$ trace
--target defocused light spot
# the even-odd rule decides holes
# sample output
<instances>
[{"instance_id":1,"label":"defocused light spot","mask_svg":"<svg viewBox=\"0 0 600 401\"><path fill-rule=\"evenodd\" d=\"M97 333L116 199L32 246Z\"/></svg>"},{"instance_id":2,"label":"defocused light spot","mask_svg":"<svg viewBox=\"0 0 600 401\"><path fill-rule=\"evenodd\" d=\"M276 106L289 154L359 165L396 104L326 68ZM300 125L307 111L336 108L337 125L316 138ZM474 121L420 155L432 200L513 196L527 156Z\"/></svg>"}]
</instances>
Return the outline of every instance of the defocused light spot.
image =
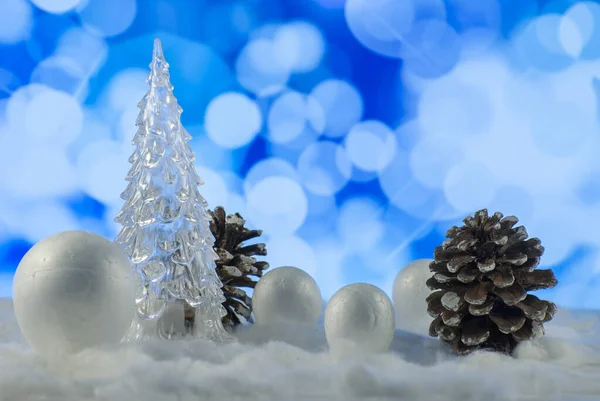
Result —
<instances>
[{"instance_id":1,"label":"defocused light spot","mask_svg":"<svg viewBox=\"0 0 600 401\"><path fill-rule=\"evenodd\" d=\"M311 129L318 133L323 132L325 120L324 112L320 105L312 98L297 92L287 92L276 99L271 106L269 111L267 123L269 139L273 142L278 143L287 143L293 140L299 136L307 129Z\"/></svg>"},{"instance_id":2,"label":"defocused light spot","mask_svg":"<svg viewBox=\"0 0 600 401\"><path fill-rule=\"evenodd\" d=\"M362 118L363 112L363 102L361 96L354 86L342 80L331 79L322 82L312 90L311 95L321 106L325 114L325 134L332 137L339 137L347 134L351 127L357 123Z\"/></svg>"},{"instance_id":3,"label":"defocused light spot","mask_svg":"<svg viewBox=\"0 0 600 401\"><path fill-rule=\"evenodd\" d=\"M366 171L356 167L357 166L353 166L351 177L351 181L355 182L359 182L363 183L371 181L378 178L378 171Z\"/></svg>"},{"instance_id":4,"label":"defocused light spot","mask_svg":"<svg viewBox=\"0 0 600 401\"><path fill-rule=\"evenodd\" d=\"M52 56L41 61L35 68L31 75L30 81L33 83L42 84L57 90L65 92L74 96L81 100L87 95L87 78L79 65L73 60L69 58L61 56Z\"/></svg>"},{"instance_id":5,"label":"defocused light spot","mask_svg":"<svg viewBox=\"0 0 600 401\"><path fill-rule=\"evenodd\" d=\"M246 175L244 182L244 191L247 193L258 183L268 177L277 176L289 178L297 182L298 175L294 167L286 160L278 158L267 158L255 163Z\"/></svg>"},{"instance_id":6,"label":"defocused light spot","mask_svg":"<svg viewBox=\"0 0 600 401\"><path fill-rule=\"evenodd\" d=\"M87 79L100 69L106 59L108 52L108 45L104 40L81 28L72 28L64 33L59 40L55 52L55 56L68 58L78 65L84 75L82 76Z\"/></svg>"},{"instance_id":7,"label":"defocused light spot","mask_svg":"<svg viewBox=\"0 0 600 401\"><path fill-rule=\"evenodd\" d=\"M122 204L120 195L125 189L127 185L125 178L131 166L127 161L130 155L126 153L118 142L105 140L91 143L80 152L77 164L77 171L79 175L80 185L83 190L94 198L109 205Z\"/></svg>"},{"instance_id":8,"label":"defocused light spot","mask_svg":"<svg viewBox=\"0 0 600 401\"><path fill-rule=\"evenodd\" d=\"M325 8L332 9L340 9L344 7L346 0L312 0L314 1L321 6Z\"/></svg>"},{"instance_id":9,"label":"defocused light spot","mask_svg":"<svg viewBox=\"0 0 600 401\"><path fill-rule=\"evenodd\" d=\"M559 39L565 50L569 54L574 57L578 57L582 59L594 59L600 57L600 5L595 2L585 1L574 4L567 10L562 18L559 33Z\"/></svg>"},{"instance_id":10,"label":"defocused light spot","mask_svg":"<svg viewBox=\"0 0 600 401\"><path fill-rule=\"evenodd\" d=\"M228 193L226 184L220 175L216 172L206 167L196 164L194 165L198 174L205 183L199 187L199 191L208 203L211 209L217 206L222 206L227 204Z\"/></svg>"},{"instance_id":11,"label":"defocused light spot","mask_svg":"<svg viewBox=\"0 0 600 401\"><path fill-rule=\"evenodd\" d=\"M548 100L543 103L534 105L530 111L533 138L536 144L541 150L550 155L557 156L566 156L573 155L583 147L587 146L597 133L597 121L595 116L588 116L575 104L564 102Z\"/></svg>"},{"instance_id":12,"label":"defocused light spot","mask_svg":"<svg viewBox=\"0 0 600 401\"><path fill-rule=\"evenodd\" d=\"M444 186L444 192L450 204L455 208L465 213L469 213L487 207L494 197L496 190L496 179L488 169L483 165L479 163L466 161L454 167L448 172Z\"/></svg>"},{"instance_id":13,"label":"defocused light spot","mask_svg":"<svg viewBox=\"0 0 600 401\"><path fill-rule=\"evenodd\" d=\"M77 188L77 182L74 169L67 157L64 147L47 143L43 144L27 143L24 137L14 137L15 133L9 131L8 135L0 137L0 149L18 149L18 152L6 152L0 160L0 171L10 171L10 174L0 174L0 185L2 192L20 199L37 198L47 198L72 194Z\"/></svg>"},{"instance_id":14,"label":"defocused light spot","mask_svg":"<svg viewBox=\"0 0 600 401\"><path fill-rule=\"evenodd\" d=\"M329 213L336 213L336 204L334 195L322 196L314 194L310 192L306 194L307 196L309 207L309 215L313 216L317 216L322 215Z\"/></svg>"},{"instance_id":15,"label":"defocused light spot","mask_svg":"<svg viewBox=\"0 0 600 401\"><path fill-rule=\"evenodd\" d=\"M455 79L449 80L441 79L427 86L421 95L418 106L419 120L421 127L427 132L437 136L445 136L454 138L485 133L491 124L492 114L492 107L488 95L481 89L473 85L467 84Z\"/></svg>"},{"instance_id":16,"label":"defocused light spot","mask_svg":"<svg viewBox=\"0 0 600 401\"><path fill-rule=\"evenodd\" d=\"M10 94L19 87L21 86L19 80L11 71L1 68L0 69L0 93ZM2 114L2 111L0 111L0 114Z\"/></svg>"},{"instance_id":17,"label":"defocused light spot","mask_svg":"<svg viewBox=\"0 0 600 401\"><path fill-rule=\"evenodd\" d=\"M460 33L475 28L488 28L496 32L500 27L501 12L499 0L480 0L476 2L468 0L446 0L448 12L448 20Z\"/></svg>"},{"instance_id":18,"label":"defocused light spot","mask_svg":"<svg viewBox=\"0 0 600 401\"><path fill-rule=\"evenodd\" d=\"M43 201L22 210L19 216L21 220L22 230L20 233L25 240L35 243L55 233L60 232L79 229L80 224L77 218L71 210L65 205L56 201Z\"/></svg>"},{"instance_id":19,"label":"defocused light spot","mask_svg":"<svg viewBox=\"0 0 600 401\"><path fill-rule=\"evenodd\" d=\"M516 52L521 62L534 67L542 71L548 71L553 72L561 70L569 66L572 62L572 58L566 54L564 49L559 39L559 31L562 17L555 14L550 14L535 18L517 33L513 41Z\"/></svg>"},{"instance_id":20,"label":"defocused light spot","mask_svg":"<svg viewBox=\"0 0 600 401\"><path fill-rule=\"evenodd\" d=\"M447 219L451 219L462 215L462 211L458 211L450 205L446 199L442 190L436 190L424 187L419 181L412 177L409 163L408 154L403 150L399 148L396 151L396 155L390 164L379 175L379 182L383 192L392 204L410 215L429 221L433 221Z\"/></svg>"},{"instance_id":21,"label":"defocused light spot","mask_svg":"<svg viewBox=\"0 0 600 401\"><path fill-rule=\"evenodd\" d=\"M271 40L265 39L257 39L248 43L241 51L236 61L236 74L240 83L243 87L259 96L269 96L275 94L283 89L287 83L290 75L290 69L279 62L274 44Z\"/></svg>"},{"instance_id":22,"label":"defocused light spot","mask_svg":"<svg viewBox=\"0 0 600 401\"><path fill-rule=\"evenodd\" d=\"M299 237L295 236L286 236L269 239L266 244L268 251L268 260L271 267L292 266L302 269L313 277L315 277L317 269L316 257L312 247L306 241Z\"/></svg>"},{"instance_id":23,"label":"defocused light spot","mask_svg":"<svg viewBox=\"0 0 600 401\"><path fill-rule=\"evenodd\" d=\"M205 119L205 128L208 135L215 143L223 147L230 148L237 148L245 145L252 141L262 127L262 117L259 108L255 102L241 93L229 92L220 95L213 99L206 110Z\"/></svg>"},{"instance_id":24,"label":"defocused light spot","mask_svg":"<svg viewBox=\"0 0 600 401\"><path fill-rule=\"evenodd\" d=\"M2 0L0 3L0 43L4 43L9 44L16 43L24 39L28 38L33 24L32 13L32 7L26 0Z\"/></svg>"},{"instance_id":25,"label":"defocused light spot","mask_svg":"<svg viewBox=\"0 0 600 401\"><path fill-rule=\"evenodd\" d=\"M85 4L83 8L78 10L83 25L98 34L105 37L115 36L126 31L133 22L137 11L136 0L88 0Z\"/></svg>"},{"instance_id":26,"label":"defocused light spot","mask_svg":"<svg viewBox=\"0 0 600 401\"><path fill-rule=\"evenodd\" d=\"M46 143L57 145L67 145L80 135L83 122L83 112L79 103L72 97L62 92L49 89L40 93L33 97L27 106L24 118L25 133L32 142L37 144Z\"/></svg>"},{"instance_id":27,"label":"defocused light spot","mask_svg":"<svg viewBox=\"0 0 600 401\"><path fill-rule=\"evenodd\" d=\"M300 21L287 24L278 29L273 40L273 44L276 57L280 64L294 72L307 72L316 68L320 63L324 53L325 47L325 43L322 35L318 28L307 22Z\"/></svg>"},{"instance_id":28,"label":"defocused light spot","mask_svg":"<svg viewBox=\"0 0 600 401\"><path fill-rule=\"evenodd\" d=\"M576 23L570 18L565 16L560 20L559 31L559 40L565 51L569 55L574 58L578 58L582 51L587 38L582 37L585 33L580 31Z\"/></svg>"},{"instance_id":29,"label":"defocused light spot","mask_svg":"<svg viewBox=\"0 0 600 401\"><path fill-rule=\"evenodd\" d=\"M105 122L100 113L94 110L85 109L83 123L81 132L85 134L79 136L68 147L70 158L74 161L76 160L80 152L90 143L99 141L110 140L112 137L110 126ZM131 147L126 150L132 152L134 148L130 145Z\"/></svg>"},{"instance_id":30,"label":"defocused light spot","mask_svg":"<svg viewBox=\"0 0 600 401\"><path fill-rule=\"evenodd\" d=\"M108 100L109 106L113 109L119 111L130 108L135 108L139 111L136 106L149 89L146 79L148 75L148 71L136 68L134 69L126 69L114 75L111 79L107 86ZM132 127L136 120L131 121Z\"/></svg>"},{"instance_id":31,"label":"defocused light spot","mask_svg":"<svg viewBox=\"0 0 600 401\"><path fill-rule=\"evenodd\" d=\"M497 211L501 212L505 215L514 215L518 217L521 224L528 226L529 221L533 214L535 209L535 206L531 194L521 187L512 185L499 187L496 191L496 193L492 201L490 202L489 207L491 213Z\"/></svg>"},{"instance_id":32,"label":"defocused light spot","mask_svg":"<svg viewBox=\"0 0 600 401\"><path fill-rule=\"evenodd\" d=\"M345 139L345 147L349 158L354 165L366 171L381 171L390 163L393 158L396 147L396 142L394 132L386 125L381 122L373 120L369 120L354 125L348 134Z\"/></svg>"},{"instance_id":33,"label":"defocused light spot","mask_svg":"<svg viewBox=\"0 0 600 401\"><path fill-rule=\"evenodd\" d=\"M81 0L31 0L31 2L39 8L45 11L50 13L59 14L64 13L73 9L80 4Z\"/></svg>"},{"instance_id":34,"label":"defocused light spot","mask_svg":"<svg viewBox=\"0 0 600 401\"><path fill-rule=\"evenodd\" d=\"M261 228L266 234L271 236L289 234L295 232L302 224L306 218L308 210L308 204L304 191L298 183L288 178L279 176L272 176L266 178L259 182L251 188L247 195L248 217L256 226Z\"/></svg>"},{"instance_id":35,"label":"defocused light spot","mask_svg":"<svg viewBox=\"0 0 600 401\"><path fill-rule=\"evenodd\" d=\"M330 195L334 194L344 187L348 181L351 175L352 169L351 163L346 153L342 147L332 142L326 141L322 141L313 144L306 148L298 160L298 172L301 181L307 190L317 195Z\"/></svg>"},{"instance_id":36,"label":"defocused light spot","mask_svg":"<svg viewBox=\"0 0 600 401\"><path fill-rule=\"evenodd\" d=\"M46 86L34 83L20 87L12 93L6 105L6 119L9 126L16 128L22 128L23 122L24 121L28 105L32 98L44 91L49 90Z\"/></svg>"},{"instance_id":37,"label":"defocused light spot","mask_svg":"<svg viewBox=\"0 0 600 401\"><path fill-rule=\"evenodd\" d=\"M366 47L373 51L386 56L400 58L404 56L406 51L411 50L404 39L410 31L415 21L424 18L444 20L446 12L443 0L432 0L422 1L408 0L404 1L386 0L347 0L345 7L345 15L346 21L353 35Z\"/></svg>"},{"instance_id":38,"label":"defocused light spot","mask_svg":"<svg viewBox=\"0 0 600 401\"><path fill-rule=\"evenodd\" d=\"M414 178L420 182L424 187L434 189L442 189L449 170L455 165L464 159L463 151L452 135L442 137L424 136L414 147L410 153L409 160L410 171L414 174Z\"/></svg>"},{"instance_id":39,"label":"defocused light spot","mask_svg":"<svg viewBox=\"0 0 600 401\"><path fill-rule=\"evenodd\" d=\"M370 198L351 198L342 205L338 221L337 230L339 236L343 241L347 249L350 253L361 252L371 249L382 237L384 229L381 219L383 212L378 204Z\"/></svg>"}]
</instances>

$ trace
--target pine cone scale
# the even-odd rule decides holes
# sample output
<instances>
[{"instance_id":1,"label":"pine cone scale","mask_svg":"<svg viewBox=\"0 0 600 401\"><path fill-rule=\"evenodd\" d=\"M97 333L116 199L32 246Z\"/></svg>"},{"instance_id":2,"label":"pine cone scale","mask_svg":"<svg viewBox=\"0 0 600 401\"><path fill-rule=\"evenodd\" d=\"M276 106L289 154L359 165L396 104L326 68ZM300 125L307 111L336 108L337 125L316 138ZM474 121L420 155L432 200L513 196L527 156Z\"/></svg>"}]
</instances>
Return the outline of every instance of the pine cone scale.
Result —
<instances>
[{"instance_id":1,"label":"pine cone scale","mask_svg":"<svg viewBox=\"0 0 600 401\"><path fill-rule=\"evenodd\" d=\"M258 261L253 256L263 256L267 254L266 246L262 243L244 245L244 241L256 238L262 234L262 230L251 230L245 227L245 221L239 213L227 215L223 207L216 207L213 211L209 211L211 218L209 225L211 231L215 239L214 249L218 257L216 271L223 285L223 292L225 296L224 304L227 313L223 318L223 324L230 330L245 321L253 324L252 313L252 300L241 287L253 289L256 283L250 276L261 277L263 271L269 268L269 264L264 261Z\"/></svg>"},{"instance_id":2,"label":"pine cone scale","mask_svg":"<svg viewBox=\"0 0 600 401\"><path fill-rule=\"evenodd\" d=\"M557 281L551 270L535 270L545 249L538 238L529 238L524 226L515 227L519 220L513 216L503 216L500 212L489 216L487 210L483 209L464 219L464 227L453 226L446 233L447 238L434 252L434 260L429 267L432 275L425 284L434 292L426 299L428 313L433 317L428 334L438 337L449 345L454 352L463 355L478 349L490 349L511 354L518 343L543 333L543 322L551 320L556 310L556 304L544 301L526 292L538 289L555 287Z\"/></svg>"}]
</instances>

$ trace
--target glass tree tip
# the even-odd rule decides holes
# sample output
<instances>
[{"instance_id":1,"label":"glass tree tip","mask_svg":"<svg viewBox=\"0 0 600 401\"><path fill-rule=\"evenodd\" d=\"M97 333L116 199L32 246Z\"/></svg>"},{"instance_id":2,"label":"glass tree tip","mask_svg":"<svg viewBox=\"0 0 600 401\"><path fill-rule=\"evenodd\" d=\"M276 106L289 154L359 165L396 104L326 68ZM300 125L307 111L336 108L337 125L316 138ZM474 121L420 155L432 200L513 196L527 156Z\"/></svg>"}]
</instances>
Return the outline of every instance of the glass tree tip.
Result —
<instances>
[{"instance_id":1,"label":"glass tree tip","mask_svg":"<svg viewBox=\"0 0 600 401\"><path fill-rule=\"evenodd\" d=\"M161 40L159 38L155 38L154 40L153 55L153 59L155 60L160 59L164 59L162 44Z\"/></svg>"}]
</instances>

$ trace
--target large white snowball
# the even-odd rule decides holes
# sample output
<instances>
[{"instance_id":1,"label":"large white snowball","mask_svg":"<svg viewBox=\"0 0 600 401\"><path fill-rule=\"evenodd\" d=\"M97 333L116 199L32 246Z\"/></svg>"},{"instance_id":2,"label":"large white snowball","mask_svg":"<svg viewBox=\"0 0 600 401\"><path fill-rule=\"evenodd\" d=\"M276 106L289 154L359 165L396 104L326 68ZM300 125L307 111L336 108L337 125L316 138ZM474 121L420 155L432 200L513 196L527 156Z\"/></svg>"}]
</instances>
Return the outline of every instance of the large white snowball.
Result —
<instances>
[{"instance_id":1,"label":"large white snowball","mask_svg":"<svg viewBox=\"0 0 600 401\"><path fill-rule=\"evenodd\" d=\"M252 296L253 312L257 324L269 324L281 322L298 323L312 325L317 323L322 307L322 297L318 286L314 279L307 273L299 268L288 266L284 266L272 270L265 274L257 283Z\"/></svg>"},{"instance_id":2,"label":"large white snowball","mask_svg":"<svg viewBox=\"0 0 600 401\"><path fill-rule=\"evenodd\" d=\"M429 271L429 265L434 259L419 259L408 264L400 270L394 282L393 291L393 298L396 314L398 328L408 331L423 335L428 335L428 329L432 319L427 312L426 297L432 292L426 285L426 281L434 274Z\"/></svg>"},{"instance_id":3,"label":"large white snowball","mask_svg":"<svg viewBox=\"0 0 600 401\"><path fill-rule=\"evenodd\" d=\"M45 356L57 356L77 352L83 349L104 344L117 343L123 338L135 315L135 294L136 280L129 261L118 245L98 235L82 231L67 231L44 238L28 251L19 264L14 278L13 293L15 315L24 337L31 346Z\"/></svg>"},{"instance_id":4,"label":"large white snowball","mask_svg":"<svg viewBox=\"0 0 600 401\"><path fill-rule=\"evenodd\" d=\"M324 320L325 334L330 347L335 347L349 341L368 351L380 352L388 349L393 339L395 331L395 322L394 309L391 301L384 291L370 284L364 283L355 283L342 288L333 295L326 306Z\"/></svg>"}]
</instances>

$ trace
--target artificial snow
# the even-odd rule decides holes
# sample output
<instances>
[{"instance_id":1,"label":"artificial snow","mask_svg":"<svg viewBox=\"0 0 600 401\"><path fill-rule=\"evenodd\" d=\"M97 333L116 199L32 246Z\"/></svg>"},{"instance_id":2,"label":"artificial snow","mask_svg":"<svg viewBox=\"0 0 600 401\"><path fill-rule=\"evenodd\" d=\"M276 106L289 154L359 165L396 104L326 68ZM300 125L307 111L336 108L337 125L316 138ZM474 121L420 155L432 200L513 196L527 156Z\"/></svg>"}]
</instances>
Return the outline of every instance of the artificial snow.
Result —
<instances>
[{"instance_id":1,"label":"artificial snow","mask_svg":"<svg viewBox=\"0 0 600 401\"><path fill-rule=\"evenodd\" d=\"M538 341L524 343L518 348L516 358L485 352L459 358L449 355L435 338L397 331L390 352L379 354L362 353L349 347L327 352L322 325L315 328L280 326L275 329L252 326L239 333L239 342L222 346L202 341L153 341L111 349L88 350L62 361L45 361L25 345L16 323L10 299L0 299L0 401L44 400L48 401L123 400L165 401L210 400L362 400L366 399L423 401L482 400L579 400L600 398L600 312L590 312L559 310L554 320L546 324L547 335Z\"/></svg>"}]
</instances>

